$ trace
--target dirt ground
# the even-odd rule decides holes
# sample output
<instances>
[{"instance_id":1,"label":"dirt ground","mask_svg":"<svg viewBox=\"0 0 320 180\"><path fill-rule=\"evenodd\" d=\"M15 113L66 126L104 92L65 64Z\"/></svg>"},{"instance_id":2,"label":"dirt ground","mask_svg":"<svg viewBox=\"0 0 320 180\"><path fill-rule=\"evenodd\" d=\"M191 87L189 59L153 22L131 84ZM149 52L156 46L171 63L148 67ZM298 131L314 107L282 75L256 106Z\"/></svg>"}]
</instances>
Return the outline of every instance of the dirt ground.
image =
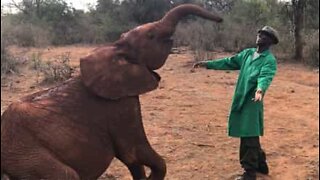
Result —
<instances>
[{"instance_id":1,"label":"dirt ground","mask_svg":"<svg viewBox=\"0 0 320 180\"><path fill-rule=\"evenodd\" d=\"M166 63L158 72L163 78L158 89L141 96L142 111L145 129L149 140L155 150L167 161L167 180L224 180L233 179L242 172L238 160L239 139L227 137L227 118L238 73L234 71L218 71L198 69L194 72L190 71L193 59L191 52L185 49L180 49L179 53L171 54ZM259 180L308 180L319 179L319 72L296 64L278 64L278 72L265 98L265 134L261 139L262 145L266 152L270 170L270 176L258 175ZM1 84L1 114L9 104L23 96L50 87L38 84L42 79L29 66L30 60L33 53L42 52L42 59L51 59L63 53L70 53L72 66L78 67L79 58L84 56L95 47L89 46L66 46L64 47L34 48L23 48L11 47L10 50L14 55L19 57L23 67L20 72L6 77ZM127 180L131 179L129 172L122 163L115 159L100 180L112 179L121 180ZM215 58L230 56L226 53L215 53Z\"/></svg>"}]
</instances>

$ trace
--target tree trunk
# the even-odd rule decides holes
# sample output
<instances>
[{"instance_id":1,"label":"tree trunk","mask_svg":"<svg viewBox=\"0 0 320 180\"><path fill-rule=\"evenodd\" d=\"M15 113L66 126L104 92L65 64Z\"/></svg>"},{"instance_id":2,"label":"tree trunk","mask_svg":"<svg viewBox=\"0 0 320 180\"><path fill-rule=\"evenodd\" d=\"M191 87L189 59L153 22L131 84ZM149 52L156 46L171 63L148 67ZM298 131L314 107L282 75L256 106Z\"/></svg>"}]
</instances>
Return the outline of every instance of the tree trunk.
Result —
<instances>
[{"instance_id":1,"label":"tree trunk","mask_svg":"<svg viewBox=\"0 0 320 180\"><path fill-rule=\"evenodd\" d=\"M292 0L293 12L293 16L294 42L294 57L292 57L296 60L301 60L303 57L303 48L304 44L302 36L304 11L306 0Z\"/></svg>"},{"instance_id":2,"label":"tree trunk","mask_svg":"<svg viewBox=\"0 0 320 180\"><path fill-rule=\"evenodd\" d=\"M42 0L36 0L36 14L38 18L41 18L40 10L40 6L42 2L40 1Z\"/></svg>"}]
</instances>

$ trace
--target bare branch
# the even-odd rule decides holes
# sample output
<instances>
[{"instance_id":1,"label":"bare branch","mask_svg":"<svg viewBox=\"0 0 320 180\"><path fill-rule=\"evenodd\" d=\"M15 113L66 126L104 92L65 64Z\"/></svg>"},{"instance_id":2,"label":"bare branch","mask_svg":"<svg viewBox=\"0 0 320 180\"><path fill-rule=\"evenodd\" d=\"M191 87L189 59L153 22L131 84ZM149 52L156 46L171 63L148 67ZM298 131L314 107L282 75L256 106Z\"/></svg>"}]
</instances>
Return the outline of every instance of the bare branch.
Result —
<instances>
[{"instance_id":1,"label":"bare branch","mask_svg":"<svg viewBox=\"0 0 320 180\"><path fill-rule=\"evenodd\" d=\"M10 4L12 5L16 8L21 11L25 14L27 14L29 13L14 1L16 0L11 0L12 3Z\"/></svg>"}]
</instances>

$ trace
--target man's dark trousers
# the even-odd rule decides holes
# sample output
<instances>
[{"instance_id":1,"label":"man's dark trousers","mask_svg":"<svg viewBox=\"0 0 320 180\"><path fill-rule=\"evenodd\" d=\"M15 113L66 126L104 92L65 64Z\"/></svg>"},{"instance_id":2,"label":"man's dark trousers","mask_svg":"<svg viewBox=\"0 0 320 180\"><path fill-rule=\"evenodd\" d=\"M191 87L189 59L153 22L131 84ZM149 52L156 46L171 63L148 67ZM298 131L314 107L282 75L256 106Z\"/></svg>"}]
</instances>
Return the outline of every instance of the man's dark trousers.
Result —
<instances>
[{"instance_id":1,"label":"man's dark trousers","mask_svg":"<svg viewBox=\"0 0 320 180\"><path fill-rule=\"evenodd\" d=\"M266 162L266 157L264 152L261 148L259 137L259 136L255 137L241 137L240 140L240 163L242 167L245 171L252 171L256 172L257 171L264 174L268 174L268 168Z\"/></svg>"}]
</instances>

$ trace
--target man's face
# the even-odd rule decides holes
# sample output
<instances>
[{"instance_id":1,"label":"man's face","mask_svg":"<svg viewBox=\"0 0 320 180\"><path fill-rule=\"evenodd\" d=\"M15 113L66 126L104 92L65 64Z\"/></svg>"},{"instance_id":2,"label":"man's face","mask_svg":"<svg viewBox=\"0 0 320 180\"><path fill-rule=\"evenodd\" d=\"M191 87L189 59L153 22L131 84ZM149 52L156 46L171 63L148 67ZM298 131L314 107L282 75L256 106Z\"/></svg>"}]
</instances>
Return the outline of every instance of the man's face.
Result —
<instances>
[{"instance_id":1,"label":"man's face","mask_svg":"<svg viewBox=\"0 0 320 180\"><path fill-rule=\"evenodd\" d=\"M256 43L258 46L265 45L263 46L267 45L268 46L273 44L273 41L271 37L266 34L266 33L262 31L263 32L260 32L257 34Z\"/></svg>"}]
</instances>

